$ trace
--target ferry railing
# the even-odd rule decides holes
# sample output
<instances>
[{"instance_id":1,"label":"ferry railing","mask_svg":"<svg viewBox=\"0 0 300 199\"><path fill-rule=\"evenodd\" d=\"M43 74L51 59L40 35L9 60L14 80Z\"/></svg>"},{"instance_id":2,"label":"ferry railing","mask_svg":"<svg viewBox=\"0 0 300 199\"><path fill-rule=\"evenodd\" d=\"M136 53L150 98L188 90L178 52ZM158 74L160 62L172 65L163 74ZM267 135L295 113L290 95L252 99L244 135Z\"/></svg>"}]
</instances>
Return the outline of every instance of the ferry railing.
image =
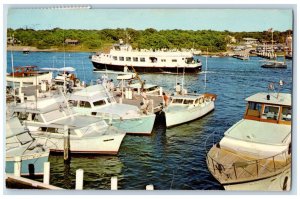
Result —
<instances>
[{"instance_id":1,"label":"ferry railing","mask_svg":"<svg viewBox=\"0 0 300 199\"><path fill-rule=\"evenodd\" d=\"M253 179L261 179L270 176L278 174L284 171L287 167L287 166L291 164L291 153L290 148L278 154L269 157L258 159L253 159L249 158L248 160L243 157L238 158L241 160L244 158L244 161L236 161L229 164L225 164L216 158L218 158L223 160L230 157L225 154L221 154L221 150L227 150L225 149L221 149L219 143L215 144L214 140L217 140L215 132L208 136L206 143L214 143L212 147L217 151L212 156L209 152L209 150L206 150L206 159L208 168L215 177L222 183L226 183L237 181L241 182L242 181L247 181ZM236 158L239 155L235 154ZM233 152L227 151L229 153Z\"/></svg>"}]
</instances>

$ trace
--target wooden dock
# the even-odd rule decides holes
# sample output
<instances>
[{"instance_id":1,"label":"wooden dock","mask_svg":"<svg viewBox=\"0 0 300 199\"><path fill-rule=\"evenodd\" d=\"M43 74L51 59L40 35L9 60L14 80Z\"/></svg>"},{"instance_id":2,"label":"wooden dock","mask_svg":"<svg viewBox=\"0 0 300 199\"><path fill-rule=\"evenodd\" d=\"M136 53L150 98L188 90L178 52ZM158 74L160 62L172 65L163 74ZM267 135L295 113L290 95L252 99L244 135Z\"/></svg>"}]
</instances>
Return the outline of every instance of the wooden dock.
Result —
<instances>
[{"instance_id":1,"label":"wooden dock","mask_svg":"<svg viewBox=\"0 0 300 199\"><path fill-rule=\"evenodd\" d=\"M37 181L22 177L15 176L12 174L6 174L5 179L6 183L6 187L10 189L38 189L57 190L63 190L62 188L47 184Z\"/></svg>"}]
</instances>

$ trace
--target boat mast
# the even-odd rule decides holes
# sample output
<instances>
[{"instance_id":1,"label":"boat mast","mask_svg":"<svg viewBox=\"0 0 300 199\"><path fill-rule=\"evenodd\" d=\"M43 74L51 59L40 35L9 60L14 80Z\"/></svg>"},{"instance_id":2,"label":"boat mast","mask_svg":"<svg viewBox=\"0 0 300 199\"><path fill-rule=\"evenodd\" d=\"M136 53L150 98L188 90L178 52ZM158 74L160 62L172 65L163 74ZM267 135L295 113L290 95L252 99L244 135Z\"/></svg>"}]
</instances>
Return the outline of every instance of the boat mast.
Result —
<instances>
[{"instance_id":1,"label":"boat mast","mask_svg":"<svg viewBox=\"0 0 300 199\"><path fill-rule=\"evenodd\" d=\"M206 75L207 71L208 59L208 49L207 47L206 59L206 63L205 74L204 79L205 77L204 81L205 85L204 83L204 90L206 93L206 80L207 82Z\"/></svg>"},{"instance_id":2,"label":"boat mast","mask_svg":"<svg viewBox=\"0 0 300 199\"><path fill-rule=\"evenodd\" d=\"M14 103L16 103L16 95L15 97L16 93L15 82L14 67L13 57L12 48L11 50L11 65L13 77L13 88L14 94L13 92L14 96ZM12 41L14 46L14 33L12 36Z\"/></svg>"}]
</instances>

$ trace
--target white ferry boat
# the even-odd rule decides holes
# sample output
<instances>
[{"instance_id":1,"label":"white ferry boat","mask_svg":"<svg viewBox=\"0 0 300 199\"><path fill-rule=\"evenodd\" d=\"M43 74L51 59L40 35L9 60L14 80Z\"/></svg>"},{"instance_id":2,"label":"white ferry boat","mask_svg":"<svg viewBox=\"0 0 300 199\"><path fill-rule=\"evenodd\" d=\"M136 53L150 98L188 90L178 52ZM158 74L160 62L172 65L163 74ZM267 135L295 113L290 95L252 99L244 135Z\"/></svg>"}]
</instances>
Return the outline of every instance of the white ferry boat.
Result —
<instances>
[{"instance_id":1,"label":"white ferry boat","mask_svg":"<svg viewBox=\"0 0 300 199\"><path fill-rule=\"evenodd\" d=\"M223 185L226 190L237 190L274 191L286 191L290 190L291 175L290 171L291 167L291 94L283 93L258 93L245 99L248 103L244 118L235 124L225 132L224 136L219 143L213 145L207 155L207 166L212 175Z\"/></svg>"},{"instance_id":2,"label":"white ferry boat","mask_svg":"<svg viewBox=\"0 0 300 199\"><path fill-rule=\"evenodd\" d=\"M105 70L124 71L125 66L129 67L133 66L137 72L160 73L181 73L185 70L185 73L197 73L201 71L202 64L200 60L198 59L195 60L193 56L193 52L183 51L148 50L133 50L131 45L127 44L123 44L122 39L118 44L113 45L109 53L105 53L101 52L93 55L91 60L93 64L95 69L101 70Z\"/></svg>"}]
</instances>

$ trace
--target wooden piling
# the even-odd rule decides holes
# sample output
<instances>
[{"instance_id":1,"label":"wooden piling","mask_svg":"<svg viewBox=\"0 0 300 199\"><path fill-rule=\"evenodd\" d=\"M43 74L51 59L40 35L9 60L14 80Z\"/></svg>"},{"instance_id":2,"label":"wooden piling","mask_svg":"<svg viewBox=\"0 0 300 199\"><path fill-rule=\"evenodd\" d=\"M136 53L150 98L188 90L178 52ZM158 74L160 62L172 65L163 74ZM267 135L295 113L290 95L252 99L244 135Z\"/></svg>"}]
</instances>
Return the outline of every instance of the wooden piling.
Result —
<instances>
[{"instance_id":1,"label":"wooden piling","mask_svg":"<svg viewBox=\"0 0 300 199\"><path fill-rule=\"evenodd\" d=\"M21 176L21 157L20 156L16 156L14 159L14 176L19 177Z\"/></svg>"},{"instance_id":2,"label":"wooden piling","mask_svg":"<svg viewBox=\"0 0 300 199\"><path fill-rule=\"evenodd\" d=\"M146 190L154 190L154 186L151 184L146 186Z\"/></svg>"},{"instance_id":3,"label":"wooden piling","mask_svg":"<svg viewBox=\"0 0 300 199\"><path fill-rule=\"evenodd\" d=\"M43 183L49 185L50 183L50 162L45 162L44 165L44 172L43 179Z\"/></svg>"},{"instance_id":4,"label":"wooden piling","mask_svg":"<svg viewBox=\"0 0 300 199\"><path fill-rule=\"evenodd\" d=\"M76 185L75 189L78 190L82 190L83 188L83 173L84 173L83 169L80 169L76 170Z\"/></svg>"},{"instance_id":5,"label":"wooden piling","mask_svg":"<svg viewBox=\"0 0 300 199\"><path fill-rule=\"evenodd\" d=\"M118 181L117 177L112 177L111 180L111 190L118 190Z\"/></svg>"},{"instance_id":6,"label":"wooden piling","mask_svg":"<svg viewBox=\"0 0 300 199\"><path fill-rule=\"evenodd\" d=\"M69 130L67 125L65 125L64 128L65 132L64 130L64 161L69 161L70 159L69 153L70 151L70 135Z\"/></svg>"}]
</instances>

